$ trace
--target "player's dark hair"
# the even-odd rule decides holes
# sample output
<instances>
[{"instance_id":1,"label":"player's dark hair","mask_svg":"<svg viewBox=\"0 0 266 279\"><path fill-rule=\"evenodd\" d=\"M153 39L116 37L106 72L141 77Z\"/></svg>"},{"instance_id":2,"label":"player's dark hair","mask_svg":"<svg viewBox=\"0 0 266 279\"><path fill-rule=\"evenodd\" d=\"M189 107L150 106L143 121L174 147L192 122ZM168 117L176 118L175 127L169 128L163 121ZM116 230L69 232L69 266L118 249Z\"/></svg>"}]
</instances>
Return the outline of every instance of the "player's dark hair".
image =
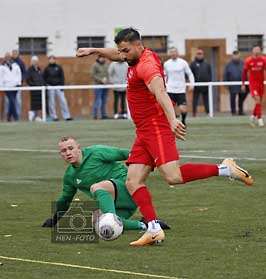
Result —
<instances>
[{"instance_id":1,"label":"player's dark hair","mask_svg":"<svg viewBox=\"0 0 266 279\"><path fill-rule=\"evenodd\" d=\"M65 142L69 140L70 139L72 139L76 141L76 139L74 137L70 136L64 136L60 138L58 142Z\"/></svg>"},{"instance_id":2,"label":"player's dark hair","mask_svg":"<svg viewBox=\"0 0 266 279\"><path fill-rule=\"evenodd\" d=\"M171 50L178 50L177 47L173 46L172 46L168 49Z\"/></svg>"},{"instance_id":3,"label":"player's dark hair","mask_svg":"<svg viewBox=\"0 0 266 279\"><path fill-rule=\"evenodd\" d=\"M130 28L122 29L115 37L114 42L117 44L121 43L122 41L127 42L131 42L141 40L141 36L139 32L135 29L131 27Z\"/></svg>"},{"instance_id":4,"label":"player's dark hair","mask_svg":"<svg viewBox=\"0 0 266 279\"><path fill-rule=\"evenodd\" d=\"M257 48L255 47L260 47L258 48L262 49L261 45L257 44L253 45L252 49Z\"/></svg>"},{"instance_id":5,"label":"player's dark hair","mask_svg":"<svg viewBox=\"0 0 266 279\"><path fill-rule=\"evenodd\" d=\"M237 50L235 50L231 53L234 55L238 55L239 53L239 51Z\"/></svg>"}]
</instances>

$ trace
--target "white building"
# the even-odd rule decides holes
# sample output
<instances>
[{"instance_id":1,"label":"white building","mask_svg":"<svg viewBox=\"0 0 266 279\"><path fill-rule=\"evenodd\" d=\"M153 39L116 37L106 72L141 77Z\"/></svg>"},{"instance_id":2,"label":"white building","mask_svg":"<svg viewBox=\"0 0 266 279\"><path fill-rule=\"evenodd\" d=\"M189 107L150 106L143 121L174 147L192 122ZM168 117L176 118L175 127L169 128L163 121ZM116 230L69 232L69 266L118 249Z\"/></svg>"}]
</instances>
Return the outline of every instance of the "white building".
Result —
<instances>
[{"instance_id":1,"label":"white building","mask_svg":"<svg viewBox=\"0 0 266 279\"><path fill-rule=\"evenodd\" d=\"M253 1L249 0L197 0L136 0L132 1L110 0L78 0L74 1L70 0L0 0L0 7L1 13L0 22L1 34L0 57L8 50L19 47L22 52L30 54L35 51L40 52L46 51L48 55L52 53L58 56L74 56L77 45L78 37L85 42L89 43L95 40L99 43L103 40L105 46L114 46L113 40L115 28L132 26L137 28L143 36L159 36L164 37L155 37L153 42L163 51L165 47L174 45L179 47L181 55L185 53L185 44L187 39L225 39L226 45L225 53L229 54L238 47L238 42L242 39L240 46L243 50L257 41L263 44L266 31L266 0ZM145 39L151 41L151 37Z\"/></svg>"}]
</instances>

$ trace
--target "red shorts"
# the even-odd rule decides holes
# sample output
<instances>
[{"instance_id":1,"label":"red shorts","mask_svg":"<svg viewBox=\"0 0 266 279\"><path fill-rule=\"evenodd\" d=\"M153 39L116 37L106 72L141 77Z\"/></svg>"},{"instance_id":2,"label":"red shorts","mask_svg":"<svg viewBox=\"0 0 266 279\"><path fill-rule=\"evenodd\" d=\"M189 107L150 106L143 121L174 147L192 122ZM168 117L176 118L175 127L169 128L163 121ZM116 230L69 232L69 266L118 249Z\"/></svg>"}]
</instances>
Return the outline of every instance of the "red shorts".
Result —
<instances>
[{"instance_id":1,"label":"red shorts","mask_svg":"<svg viewBox=\"0 0 266 279\"><path fill-rule=\"evenodd\" d=\"M251 84L249 85L250 91L250 95L253 97L257 96L262 97L263 97L264 93L264 85L258 84Z\"/></svg>"},{"instance_id":2,"label":"red shorts","mask_svg":"<svg viewBox=\"0 0 266 279\"><path fill-rule=\"evenodd\" d=\"M163 164L173 161L179 160L179 154L176 145L175 138L173 134L170 129L169 124L165 125L157 124L156 122L150 125L149 131L141 132L137 132L137 137L134 143L127 161L127 164L142 164L151 166L158 167Z\"/></svg>"}]
</instances>

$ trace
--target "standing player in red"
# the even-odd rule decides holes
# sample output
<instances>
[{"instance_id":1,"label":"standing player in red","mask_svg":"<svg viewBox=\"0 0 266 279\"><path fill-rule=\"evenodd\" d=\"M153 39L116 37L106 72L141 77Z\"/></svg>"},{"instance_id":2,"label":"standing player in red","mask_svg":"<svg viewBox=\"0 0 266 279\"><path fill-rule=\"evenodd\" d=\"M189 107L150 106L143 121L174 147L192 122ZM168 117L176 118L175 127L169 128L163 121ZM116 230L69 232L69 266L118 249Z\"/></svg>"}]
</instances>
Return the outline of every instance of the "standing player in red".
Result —
<instances>
[{"instance_id":1,"label":"standing player in red","mask_svg":"<svg viewBox=\"0 0 266 279\"><path fill-rule=\"evenodd\" d=\"M132 118L136 126L136 138L127 162L129 166L127 180L127 187L135 202L138 206L140 211L148 222L148 229L139 240L129 243L133 246L143 246L148 244L159 243L166 237L157 220L157 216L153 206L151 196L145 184L145 180L154 167L158 168L162 176L170 185L184 183L213 176L225 176L240 180L248 185L253 185L253 180L246 170L241 169L232 159L225 159L221 165L197 164L191 164L179 165L179 156L175 141L175 137L184 141L185 133L185 129L183 123L176 119L173 105L166 91L162 66L159 57L152 51L143 47L140 35L134 28L127 28L119 32L115 38L115 42L119 48L83 48L78 50L77 55L78 57L94 54L99 54L103 55L111 60L125 61L129 64L128 77L127 98Z\"/></svg>"},{"instance_id":2,"label":"standing player in red","mask_svg":"<svg viewBox=\"0 0 266 279\"><path fill-rule=\"evenodd\" d=\"M253 113L250 119L250 125L255 128L255 120L257 117L259 127L263 127L264 123L262 117L262 101L264 93L264 72L266 69L266 59L261 54L261 50L260 46L254 46L252 50L252 56L248 57L245 62L244 69L242 75L242 86L241 88L244 93L246 89L244 82L248 73L249 86L250 90L250 94L253 99L255 103Z\"/></svg>"}]
</instances>

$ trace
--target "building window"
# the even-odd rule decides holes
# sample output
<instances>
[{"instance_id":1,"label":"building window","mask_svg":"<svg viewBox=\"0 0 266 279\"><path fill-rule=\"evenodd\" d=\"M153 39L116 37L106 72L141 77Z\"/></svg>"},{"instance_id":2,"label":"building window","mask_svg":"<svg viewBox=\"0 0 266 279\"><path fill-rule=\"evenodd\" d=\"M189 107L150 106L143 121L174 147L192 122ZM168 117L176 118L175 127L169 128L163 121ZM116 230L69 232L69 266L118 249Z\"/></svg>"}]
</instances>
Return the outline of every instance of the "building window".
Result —
<instances>
[{"instance_id":1,"label":"building window","mask_svg":"<svg viewBox=\"0 0 266 279\"><path fill-rule=\"evenodd\" d=\"M146 47L158 53L166 53L168 48L168 36L142 36L142 41L145 47Z\"/></svg>"},{"instance_id":2,"label":"building window","mask_svg":"<svg viewBox=\"0 0 266 279\"><path fill-rule=\"evenodd\" d=\"M89 36L84 37L77 37L77 46L78 48L89 47L93 47L97 48L97 47L101 48L105 46L105 37L103 36Z\"/></svg>"},{"instance_id":3,"label":"building window","mask_svg":"<svg viewBox=\"0 0 266 279\"><path fill-rule=\"evenodd\" d=\"M19 40L19 50L20 54L25 55L34 55L41 54L46 55L47 53L47 38L45 37L20 37Z\"/></svg>"},{"instance_id":4,"label":"building window","mask_svg":"<svg viewBox=\"0 0 266 279\"><path fill-rule=\"evenodd\" d=\"M241 52L251 52L254 45L259 45L263 50L263 35L238 35L237 40L238 50Z\"/></svg>"}]
</instances>

